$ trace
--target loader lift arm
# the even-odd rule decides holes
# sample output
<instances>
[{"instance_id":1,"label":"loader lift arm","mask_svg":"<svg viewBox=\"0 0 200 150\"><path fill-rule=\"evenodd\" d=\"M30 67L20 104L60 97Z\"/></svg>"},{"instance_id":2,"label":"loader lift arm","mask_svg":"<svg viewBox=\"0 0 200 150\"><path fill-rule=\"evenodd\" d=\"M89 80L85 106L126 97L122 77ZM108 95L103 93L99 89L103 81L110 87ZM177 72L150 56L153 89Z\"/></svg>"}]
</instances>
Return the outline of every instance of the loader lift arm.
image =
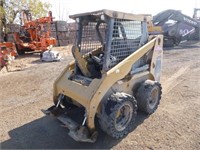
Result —
<instances>
[{"instance_id":1,"label":"loader lift arm","mask_svg":"<svg viewBox=\"0 0 200 150\"><path fill-rule=\"evenodd\" d=\"M175 10L168 10L164 11L160 13L153 17L153 23L158 26L162 26L164 23L170 19L180 22L184 23L190 26L198 28L200 27L200 24L194 19L188 16L183 14L179 11Z\"/></svg>"}]
</instances>

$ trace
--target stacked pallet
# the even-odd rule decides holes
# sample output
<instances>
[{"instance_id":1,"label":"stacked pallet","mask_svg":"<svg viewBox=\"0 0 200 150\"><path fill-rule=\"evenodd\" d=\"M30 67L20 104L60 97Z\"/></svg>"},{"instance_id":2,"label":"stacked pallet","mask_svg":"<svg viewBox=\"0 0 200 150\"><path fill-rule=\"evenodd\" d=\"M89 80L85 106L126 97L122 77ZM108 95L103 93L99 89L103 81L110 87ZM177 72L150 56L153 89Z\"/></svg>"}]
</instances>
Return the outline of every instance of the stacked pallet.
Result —
<instances>
[{"instance_id":1,"label":"stacked pallet","mask_svg":"<svg viewBox=\"0 0 200 150\"><path fill-rule=\"evenodd\" d=\"M70 37L68 42L70 43L68 44L72 44L75 43L76 36L76 32L78 29L78 27L76 23L68 23L67 25L69 32L69 37Z\"/></svg>"},{"instance_id":2,"label":"stacked pallet","mask_svg":"<svg viewBox=\"0 0 200 150\"><path fill-rule=\"evenodd\" d=\"M68 23L64 21L56 21L53 23L53 27L51 29L51 37L55 38L57 41L57 45L55 46L64 46L74 43L75 39L76 32L77 28L76 23Z\"/></svg>"},{"instance_id":3,"label":"stacked pallet","mask_svg":"<svg viewBox=\"0 0 200 150\"><path fill-rule=\"evenodd\" d=\"M56 26L57 36L57 40L59 44L59 46L65 46L69 44L68 42L69 36L68 32L67 23L64 21L56 21Z\"/></svg>"}]
</instances>

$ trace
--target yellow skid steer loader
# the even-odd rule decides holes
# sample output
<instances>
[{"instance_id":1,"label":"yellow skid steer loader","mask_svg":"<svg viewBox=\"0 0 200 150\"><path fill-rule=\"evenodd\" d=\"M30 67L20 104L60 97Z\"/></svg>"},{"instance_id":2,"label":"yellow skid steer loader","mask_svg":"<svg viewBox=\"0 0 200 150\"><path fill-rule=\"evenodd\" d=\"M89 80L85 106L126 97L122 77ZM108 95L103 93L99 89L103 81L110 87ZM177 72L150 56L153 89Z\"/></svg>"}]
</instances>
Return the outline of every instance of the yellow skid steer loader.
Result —
<instances>
[{"instance_id":1,"label":"yellow skid steer loader","mask_svg":"<svg viewBox=\"0 0 200 150\"><path fill-rule=\"evenodd\" d=\"M48 109L43 111L45 114L53 116L60 120L69 130L69 134L74 140L84 142L95 142L97 138L97 132L95 122L97 119L102 130L112 137L117 139L125 137L133 129L138 109L148 114L152 114L158 107L161 97L161 86L159 82L161 73L163 50L163 35L153 35L149 36L148 32L147 23L150 18L143 15L137 15L108 10L97 11L69 16L77 22L78 26L76 41L72 48L72 52L75 60L66 67L54 83L53 96L54 105Z\"/></svg>"}]
</instances>

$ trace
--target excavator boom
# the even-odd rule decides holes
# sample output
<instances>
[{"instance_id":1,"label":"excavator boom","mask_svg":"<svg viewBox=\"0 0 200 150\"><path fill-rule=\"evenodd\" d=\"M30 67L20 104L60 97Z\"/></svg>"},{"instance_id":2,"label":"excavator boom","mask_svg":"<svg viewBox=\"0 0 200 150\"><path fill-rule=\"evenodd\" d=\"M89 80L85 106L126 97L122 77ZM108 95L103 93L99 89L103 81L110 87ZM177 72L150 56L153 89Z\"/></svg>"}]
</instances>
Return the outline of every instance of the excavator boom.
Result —
<instances>
[{"instance_id":1,"label":"excavator boom","mask_svg":"<svg viewBox=\"0 0 200 150\"><path fill-rule=\"evenodd\" d=\"M163 32L164 36L164 46L169 47L173 47L174 45L178 45L182 40L186 40L190 39L199 40L200 38L200 22L195 19L183 14L179 11L177 10L173 10L169 9L159 13L155 16L153 18L153 22L154 26L162 27Z\"/></svg>"}]
</instances>

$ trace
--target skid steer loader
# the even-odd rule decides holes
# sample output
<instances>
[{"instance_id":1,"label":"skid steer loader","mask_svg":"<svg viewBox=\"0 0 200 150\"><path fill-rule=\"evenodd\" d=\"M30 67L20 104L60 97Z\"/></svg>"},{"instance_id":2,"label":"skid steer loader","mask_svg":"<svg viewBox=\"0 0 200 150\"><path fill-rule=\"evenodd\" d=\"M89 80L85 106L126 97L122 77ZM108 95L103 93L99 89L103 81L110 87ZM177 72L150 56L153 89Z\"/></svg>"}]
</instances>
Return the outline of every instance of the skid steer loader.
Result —
<instances>
[{"instance_id":1,"label":"skid steer loader","mask_svg":"<svg viewBox=\"0 0 200 150\"><path fill-rule=\"evenodd\" d=\"M161 86L159 82L161 72L163 49L163 35L153 35L149 36L147 26L148 18L142 15L136 15L108 10L102 10L93 12L74 15L69 17L77 21L78 27L76 41L72 49L72 51L75 61L70 63L63 71L54 83L53 96L54 105L46 110L42 110L45 114L56 117L59 120L69 129L69 134L74 140L84 142L95 142L97 138L98 133L96 129L96 124L98 122L103 131L112 137L118 139L124 137L133 130L138 109L148 114L152 114L158 106L161 98Z\"/></svg>"}]
</instances>

